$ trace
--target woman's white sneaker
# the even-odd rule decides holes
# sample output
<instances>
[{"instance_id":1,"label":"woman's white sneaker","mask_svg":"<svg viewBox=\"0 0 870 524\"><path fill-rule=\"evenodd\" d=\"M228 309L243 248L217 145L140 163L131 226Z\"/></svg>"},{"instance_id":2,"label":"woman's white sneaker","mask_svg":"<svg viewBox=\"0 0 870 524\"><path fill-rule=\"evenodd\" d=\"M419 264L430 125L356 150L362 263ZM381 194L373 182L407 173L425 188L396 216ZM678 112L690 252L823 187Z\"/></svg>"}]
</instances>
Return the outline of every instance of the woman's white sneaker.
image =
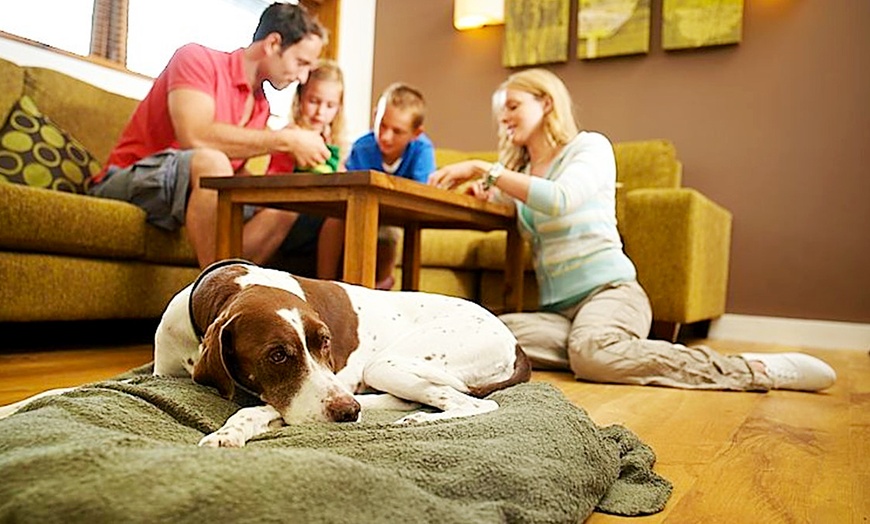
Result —
<instances>
[{"instance_id":1,"label":"woman's white sneaker","mask_svg":"<svg viewBox=\"0 0 870 524\"><path fill-rule=\"evenodd\" d=\"M827 363L815 357L801 353L742 353L741 356L748 361L758 361L765 365L766 374L772 379L774 389L787 389L805 391L818 391L832 386L836 379L836 373Z\"/></svg>"}]
</instances>

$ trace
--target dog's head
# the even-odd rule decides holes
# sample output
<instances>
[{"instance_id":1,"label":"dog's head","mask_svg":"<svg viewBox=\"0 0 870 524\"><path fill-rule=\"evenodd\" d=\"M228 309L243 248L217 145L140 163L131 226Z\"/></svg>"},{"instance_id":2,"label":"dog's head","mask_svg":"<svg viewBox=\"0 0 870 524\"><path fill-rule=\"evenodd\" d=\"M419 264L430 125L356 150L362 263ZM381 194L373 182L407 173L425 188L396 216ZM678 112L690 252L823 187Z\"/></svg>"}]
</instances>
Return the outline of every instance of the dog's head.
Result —
<instances>
[{"instance_id":1,"label":"dog's head","mask_svg":"<svg viewBox=\"0 0 870 524\"><path fill-rule=\"evenodd\" d=\"M214 293L204 293L199 296L207 297L201 307L206 308L219 304L220 311L195 316L212 318L205 332L200 350L200 358L194 367L193 378L196 382L215 387L225 397L232 398L237 387L249 391L276 409L287 423L307 421L357 421L360 406L345 386L340 383L333 372L330 329L303 299L287 290L260 284L236 285L226 300L214 300ZM194 294L194 311L200 311Z\"/></svg>"}]
</instances>

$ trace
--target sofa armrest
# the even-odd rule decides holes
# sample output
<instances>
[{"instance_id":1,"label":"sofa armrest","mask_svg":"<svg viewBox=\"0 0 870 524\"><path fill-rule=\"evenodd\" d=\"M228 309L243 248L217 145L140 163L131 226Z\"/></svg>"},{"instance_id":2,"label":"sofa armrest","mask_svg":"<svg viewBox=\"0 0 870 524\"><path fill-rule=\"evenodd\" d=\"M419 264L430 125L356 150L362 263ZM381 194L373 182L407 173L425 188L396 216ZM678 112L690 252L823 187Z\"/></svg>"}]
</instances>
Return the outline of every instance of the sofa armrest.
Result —
<instances>
[{"instance_id":1,"label":"sofa armrest","mask_svg":"<svg viewBox=\"0 0 870 524\"><path fill-rule=\"evenodd\" d=\"M625 192L625 223L621 227L626 252L637 268L639 280L649 295L655 320L664 322L687 323L716 318L724 314L727 291L732 216L728 211L693 189L681 188L677 189L638 189Z\"/></svg>"}]
</instances>

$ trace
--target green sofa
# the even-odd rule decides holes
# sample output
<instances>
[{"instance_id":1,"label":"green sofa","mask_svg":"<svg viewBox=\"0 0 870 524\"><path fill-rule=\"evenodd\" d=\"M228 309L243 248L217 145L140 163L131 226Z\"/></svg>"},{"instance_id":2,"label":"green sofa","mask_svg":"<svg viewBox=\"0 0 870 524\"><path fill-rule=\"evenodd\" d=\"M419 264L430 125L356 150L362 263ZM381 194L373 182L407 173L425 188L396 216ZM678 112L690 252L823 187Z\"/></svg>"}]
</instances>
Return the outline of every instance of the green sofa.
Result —
<instances>
[{"instance_id":1,"label":"green sofa","mask_svg":"<svg viewBox=\"0 0 870 524\"><path fill-rule=\"evenodd\" d=\"M199 271L183 230L171 234L146 224L143 211L131 204L8 182L3 173L5 146L0 134L0 323L124 319L157 319L173 294L195 279ZM681 187L681 166L672 143L660 140L615 144L619 178L622 186L617 195L618 224L628 253L638 267L639 279L649 293L657 323L672 326L716 318L724 313L727 283L731 214L696 191ZM137 102L52 70L17 65L0 59L0 123L5 123L15 103L25 94L53 124L71 134L98 160L105 159ZM479 302L495 311L502 311L502 271L504 263L505 233L426 229L422 234L421 289L463 297ZM495 152L437 149L436 161L439 166L466 158L494 159ZM526 262L525 308L534 308L537 301L536 285L528 256Z\"/></svg>"},{"instance_id":2,"label":"green sofa","mask_svg":"<svg viewBox=\"0 0 870 524\"><path fill-rule=\"evenodd\" d=\"M172 295L193 280L199 272L195 257L182 232L169 233L145 224L145 213L136 206L122 202L7 182L9 143L0 140L0 322L19 322L158 318ZM25 67L0 59L0 123L6 123L11 111L22 95L27 95L46 118L77 140L98 160L105 159L138 101L117 95L53 70L33 67Z\"/></svg>"}]
</instances>

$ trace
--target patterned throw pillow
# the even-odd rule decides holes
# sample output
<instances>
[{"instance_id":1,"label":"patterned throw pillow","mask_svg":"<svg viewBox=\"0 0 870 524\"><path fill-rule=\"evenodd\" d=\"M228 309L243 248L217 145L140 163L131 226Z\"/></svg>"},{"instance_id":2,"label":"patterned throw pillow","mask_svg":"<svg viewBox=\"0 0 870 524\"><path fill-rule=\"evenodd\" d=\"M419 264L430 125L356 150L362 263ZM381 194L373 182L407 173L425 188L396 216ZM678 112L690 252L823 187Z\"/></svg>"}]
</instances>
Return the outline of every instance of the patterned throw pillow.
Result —
<instances>
[{"instance_id":1,"label":"patterned throw pillow","mask_svg":"<svg viewBox=\"0 0 870 524\"><path fill-rule=\"evenodd\" d=\"M49 189L85 194L91 182L91 177L99 172L101 167L81 143L42 114L29 96L24 95L13 107L6 122L0 130L0 183L9 182Z\"/></svg>"}]
</instances>

